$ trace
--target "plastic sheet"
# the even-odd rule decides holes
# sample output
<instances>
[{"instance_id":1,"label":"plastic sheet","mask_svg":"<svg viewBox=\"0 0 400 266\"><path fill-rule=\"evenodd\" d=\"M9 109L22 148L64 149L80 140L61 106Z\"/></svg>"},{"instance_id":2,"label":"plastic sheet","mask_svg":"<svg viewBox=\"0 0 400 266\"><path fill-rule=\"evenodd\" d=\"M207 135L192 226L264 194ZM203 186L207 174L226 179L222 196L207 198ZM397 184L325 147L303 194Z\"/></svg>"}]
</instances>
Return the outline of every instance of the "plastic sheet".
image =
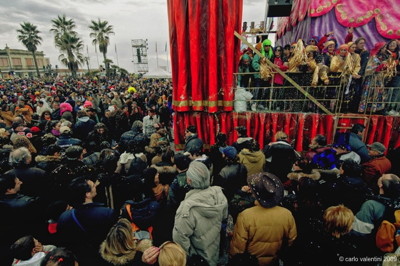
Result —
<instances>
[{"instance_id":1,"label":"plastic sheet","mask_svg":"<svg viewBox=\"0 0 400 266\"><path fill-rule=\"evenodd\" d=\"M241 32L242 0L201 1L195 0L168 0L168 10L173 86L173 109L179 112L190 111L205 111L213 113L221 110L226 111L233 111L233 73L237 71L240 49L240 42L234 35L234 31Z\"/></svg>"}]
</instances>

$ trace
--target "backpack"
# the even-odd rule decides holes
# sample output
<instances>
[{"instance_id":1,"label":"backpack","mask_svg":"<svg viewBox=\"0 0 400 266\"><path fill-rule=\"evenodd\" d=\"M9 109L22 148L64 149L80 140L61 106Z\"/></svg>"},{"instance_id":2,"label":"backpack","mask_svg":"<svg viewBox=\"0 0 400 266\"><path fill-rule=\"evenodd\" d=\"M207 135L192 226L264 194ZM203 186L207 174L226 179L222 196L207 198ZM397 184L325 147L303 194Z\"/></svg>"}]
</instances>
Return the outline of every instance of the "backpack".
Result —
<instances>
[{"instance_id":1,"label":"backpack","mask_svg":"<svg viewBox=\"0 0 400 266\"><path fill-rule=\"evenodd\" d=\"M134 233L134 238L139 240L146 239L152 239L153 226L148 227L146 230L143 230L136 225L133 221L131 206L130 204L126 204L125 208L130 219L131 224L133 233Z\"/></svg>"},{"instance_id":2,"label":"backpack","mask_svg":"<svg viewBox=\"0 0 400 266\"><path fill-rule=\"evenodd\" d=\"M400 210L396 210L394 213L395 221L395 223L392 223L387 220L382 221L382 222L377 231L375 239L377 248L384 252L388 253L389 252L394 252L396 248L400 246Z\"/></svg>"}]
</instances>

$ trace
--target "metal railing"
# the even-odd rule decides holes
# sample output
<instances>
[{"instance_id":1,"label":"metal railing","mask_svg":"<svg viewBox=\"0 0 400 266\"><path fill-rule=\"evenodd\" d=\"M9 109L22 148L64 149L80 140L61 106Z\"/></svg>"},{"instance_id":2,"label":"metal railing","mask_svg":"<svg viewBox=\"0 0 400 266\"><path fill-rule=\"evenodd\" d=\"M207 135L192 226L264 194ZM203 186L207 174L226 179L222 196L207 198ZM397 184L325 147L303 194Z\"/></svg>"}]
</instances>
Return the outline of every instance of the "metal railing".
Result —
<instances>
[{"instance_id":1,"label":"metal railing","mask_svg":"<svg viewBox=\"0 0 400 266\"><path fill-rule=\"evenodd\" d=\"M395 87L371 86L367 89L362 80L354 81L349 84L349 80L341 78L341 73L329 73L329 85L320 84L311 87L312 73L285 73L300 85L308 94L312 96L327 109L334 114L345 113L376 114L380 114L399 115L400 107L400 87ZM247 110L261 112L305 112L320 113L321 111L317 105L292 85L286 79L282 86L275 85L270 82L264 82L263 86L255 87L254 73L234 73L237 85L237 76L240 75L244 76L251 75L249 86L244 88L253 94L253 98L247 101Z\"/></svg>"}]
</instances>

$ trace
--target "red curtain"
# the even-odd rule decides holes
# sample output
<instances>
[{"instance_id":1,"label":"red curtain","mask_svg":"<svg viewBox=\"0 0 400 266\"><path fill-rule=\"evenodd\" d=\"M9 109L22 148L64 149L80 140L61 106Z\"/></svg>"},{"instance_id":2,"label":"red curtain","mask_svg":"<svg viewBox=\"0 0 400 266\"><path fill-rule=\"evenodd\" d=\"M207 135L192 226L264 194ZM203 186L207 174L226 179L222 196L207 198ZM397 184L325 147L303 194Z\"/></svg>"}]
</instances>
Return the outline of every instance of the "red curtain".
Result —
<instances>
[{"instance_id":1,"label":"red curtain","mask_svg":"<svg viewBox=\"0 0 400 266\"><path fill-rule=\"evenodd\" d=\"M242 10L243 0L200 1L196 0L168 0L168 11L173 87L173 109L178 112L191 111L206 111L212 113L222 110L227 111L233 111L233 85L234 80L233 75L237 70L240 48L240 41L234 35L234 31L241 32Z\"/></svg>"},{"instance_id":2,"label":"red curtain","mask_svg":"<svg viewBox=\"0 0 400 266\"><path fill-rule=\"evenodd\" d=\"M231 144L237 139L237 133L235 129L238 126L246 126L248 136L252 137L259 142L261 148L270 142L275 141L274 136L277 131L283 131L289 135L289 141L294 141L294 146L298 151L307 150L311 139L317 134L321 134L327 137L328 143L332 143L334 138L333 129L333 123L336 118L332 115L311 114L297 113L258 113L248 112L244 113L226 112L213 114L202 112L177 112L174 117L174 131L175 143L178 149L182 149L184 142L184 132L186 127L190 125L196 125L199 130L199 136L206 144L206 148L215 143L215 137L218 132L227 134L228 143ZM395 148L394 147L400 146L400 117L384 116L373 115L368 117L368 123L366 143L370 144L376 141L383 143L387 147ZM363 123L365 119L356 119L344 118L339 121L338 125L351 125L357 123Z\"/></svg>"}]
</instances>

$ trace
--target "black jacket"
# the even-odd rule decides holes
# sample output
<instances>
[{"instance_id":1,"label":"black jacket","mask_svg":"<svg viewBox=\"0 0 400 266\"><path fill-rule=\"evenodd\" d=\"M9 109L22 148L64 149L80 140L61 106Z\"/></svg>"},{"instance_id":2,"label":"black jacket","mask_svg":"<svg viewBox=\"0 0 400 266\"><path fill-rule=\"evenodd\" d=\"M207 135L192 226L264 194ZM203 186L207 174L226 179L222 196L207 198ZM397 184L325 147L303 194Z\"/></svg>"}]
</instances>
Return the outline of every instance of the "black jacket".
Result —
<instances>
[{"instance_id":1,"label":"black jacket","mask_svg":"<svg viewBox=\"0 0 400 266\"><path fill-rule=\"evenodd\" d=\"M93 130L95 125L96 125L96 122L91 119L87 116L79 118L78 118L73 128L73 136L82 140L86 140L86 139L91 131Z\"/></svg>"},{"instance_id":2,"label":"black jacket","mask_svg":"<svg viewBox=\"0 0 400 266\"><path fill-rule=\"evenodd\" d=\"M34 197L37 196L41 197L45 195L48 190L48 176L44 170L34 167L30 167L26 168L15 168L5 173L13 174L20 179L23 183L21 186L21 193L25 195Z\"/></svg>"},{"instance_id":3,"label":"black jacket","mask_svg":"<svg viewBox=\"0 0 400 266\"><path fill-rule=\"evenodd\" d=\"M264 153L267 161L271 162L266 166L268 167L267 171L275 175L280 178L282 182L286 182L288 173L291 171L293 164L297 159L297 155L293 147L288 143L284 141L278 141L270 145L266 145L264 149Z\"/></svg>"},{"instance_id":4,"label":"black jacket","mask_svg":"<svg viewBox=\"0 0 400 266\"><path fill-rule=\"evenodd\" d=\"M25 235L34 235L39 238L40 236L40 223L43 222L42 207L37 197L31 197L20 194L11 194L9 195L5 195L0 198L0 210L2 218L0 220L0 246L9 246L19 238ZM1 251L5 253L5 250Z\"/></svg>"},{"instance_id":5,"label":"black jacket","mask_svg":"<svg viewBox=\"0 0 400 266\"><path fill-rule=\"evenodd\" d=\"M117 220L117 215L114 210L106 207L102 204L98 203L90 203L88 204L80 205L75 209L64 212L59 219L57 228L61 245L65 246L73 252L78 258L80 265L99 265L94 261L101 261L98 251L100 245L107 235L111 227L114 225ZM81 228L73 217L73 213L81 226Z\"/></svg>"}]
</instances>

